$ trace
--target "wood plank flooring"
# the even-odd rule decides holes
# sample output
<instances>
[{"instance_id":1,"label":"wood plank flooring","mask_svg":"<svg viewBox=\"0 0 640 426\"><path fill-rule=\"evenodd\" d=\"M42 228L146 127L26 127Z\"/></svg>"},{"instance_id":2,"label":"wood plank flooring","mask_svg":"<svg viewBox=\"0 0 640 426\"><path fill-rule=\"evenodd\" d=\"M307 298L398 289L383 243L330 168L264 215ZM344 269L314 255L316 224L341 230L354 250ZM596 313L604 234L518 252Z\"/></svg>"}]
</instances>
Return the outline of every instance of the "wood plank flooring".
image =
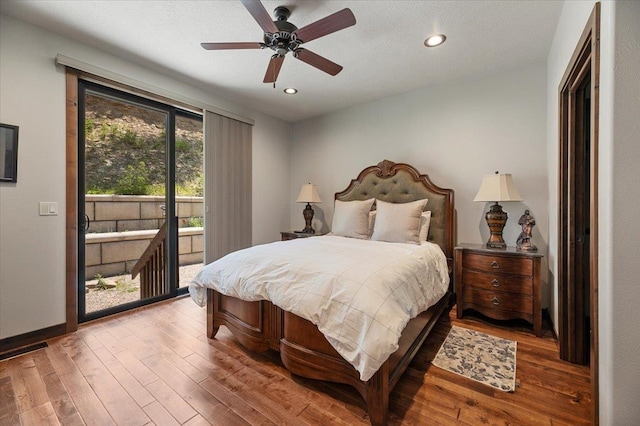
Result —
<instances>
[{"instance_id":1,"label":"wood plank flooring","mask_svg":"<svg viewBox=\"0 0 640 426\"><path fill-rule=\"evenodd\" d=\"M49 347L0 362L0 425L153 425L208 425L369 425L363 401L351 387L294 377L282 367L275 353L252 355L243 350L223 326L214 341L205 337L205 310L198 307L187 297L83 325L76 333L48 341ZM588 367L578 366L559 360L557 343L547 326L541 339L524 328L508 328L475 318L455 319L455 306L448 316L442 318L394 390L390 400L390 425L506 424L529 425L588 425L591 403ZM504 393L430 365L452 324L518 341L516 393Z\"/></svg>"}]
</instances>

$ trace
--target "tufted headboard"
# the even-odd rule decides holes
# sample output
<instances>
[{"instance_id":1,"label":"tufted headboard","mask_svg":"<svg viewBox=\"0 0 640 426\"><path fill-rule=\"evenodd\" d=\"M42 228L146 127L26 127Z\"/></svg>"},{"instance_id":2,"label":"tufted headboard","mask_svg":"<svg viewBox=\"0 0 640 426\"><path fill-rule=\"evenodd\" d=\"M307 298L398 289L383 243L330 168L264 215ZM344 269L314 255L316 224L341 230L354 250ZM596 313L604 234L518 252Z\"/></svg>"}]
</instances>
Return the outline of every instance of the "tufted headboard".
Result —
<instances>
[{"instance_id":1,"label":"tufted headboard","mask_svg":"<svg viewBox=\"0 0 640 426\"><path fill-rule=\"evenodd\" d=\"M452 261L455 241L454 210L454 190L441 188L433 184L427 174L421 174L413 167L407 164L384 160L377 165L368 167L361 171L357 178L352 181L346 189L335 194L335 199L345 201L362 200L374 198L393 203L404 203L426 198L429 199L424 210L432 212L431 222L427 239L440 245L450 263Z\"/></svg>"}]
</instances>

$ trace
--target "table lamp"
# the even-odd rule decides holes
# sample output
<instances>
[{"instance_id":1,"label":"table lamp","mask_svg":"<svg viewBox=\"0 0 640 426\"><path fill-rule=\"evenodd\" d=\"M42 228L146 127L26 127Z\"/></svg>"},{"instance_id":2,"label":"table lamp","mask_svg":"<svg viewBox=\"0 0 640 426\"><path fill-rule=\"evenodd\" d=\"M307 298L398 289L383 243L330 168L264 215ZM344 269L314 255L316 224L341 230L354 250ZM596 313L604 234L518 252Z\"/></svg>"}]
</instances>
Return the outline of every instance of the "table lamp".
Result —
<instances>
[{"instance_id":1,"label":"table lamp","mask_svg":"<svg viewBox=\"0 0 640 426\"><path fill-rule=\"evenodd\" d=\"M515 187L511 174L501 174L496 171L494 175L489 175L484 177L480 188L473 202L493 202L485 217L490 230L490 237L486 244L486 248L502 249L506 249L506 244L502 236L502 232L508 218L507 213L502 210L502 206L497 202L514 201L523 201Z\"/></svg>"},{"instance_id":2,"label":"table lamp","mask_svg":"<svg viewBox=\"0 0 640 426\"><path fill-rule=\"evenodd\" d=\"M313 234L315 232L311 225L314 214L314 211L310 204L311 203L320 203L321 201L317 190L317 186L310 183L303 185L299 194L295 202L302 203L307 203L303 211L303 215L305 220L305 228L301 231L294 231L300 233L308 233Z\"/></svg>"}]
</instances>

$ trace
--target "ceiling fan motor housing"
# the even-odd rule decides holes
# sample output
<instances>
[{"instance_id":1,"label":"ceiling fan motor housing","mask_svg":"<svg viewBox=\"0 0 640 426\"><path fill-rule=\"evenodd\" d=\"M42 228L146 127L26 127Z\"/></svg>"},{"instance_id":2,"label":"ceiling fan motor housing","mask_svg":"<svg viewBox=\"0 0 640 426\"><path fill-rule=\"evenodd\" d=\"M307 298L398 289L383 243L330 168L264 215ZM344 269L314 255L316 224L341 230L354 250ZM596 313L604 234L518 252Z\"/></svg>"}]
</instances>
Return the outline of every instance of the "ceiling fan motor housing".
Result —
<instances>
[{"instance_id":1,"label":"ceiling fan motor housing","mask_svg":"<svg viewBox=\"0 0 640 426\"><path fill-rule=\"evenodd\" d=\"M287 20L290 15L290 9L280 6L273 11L276 18L274 22L279 31L276 33L264 33L264 44L276 52L279 56L283 56L290 51L293 51L300 46L301 42L295 39L295 34L292 38L292 33L299 29L295 25L287 21Z\"/></svg>"}]
</instances>

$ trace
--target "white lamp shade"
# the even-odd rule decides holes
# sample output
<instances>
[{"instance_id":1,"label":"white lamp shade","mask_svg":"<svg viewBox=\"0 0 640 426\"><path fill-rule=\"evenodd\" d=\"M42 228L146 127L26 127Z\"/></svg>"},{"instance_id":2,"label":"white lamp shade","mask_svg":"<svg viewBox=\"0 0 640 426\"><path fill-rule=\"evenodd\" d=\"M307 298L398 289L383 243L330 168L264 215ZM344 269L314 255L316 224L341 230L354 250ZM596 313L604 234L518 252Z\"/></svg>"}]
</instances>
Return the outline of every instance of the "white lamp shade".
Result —
<instances>
[{"instance_id":1,"label":"white lamp shade","mask_svg":"<svg viewBox=\"0 0 640 426\"><path fill-rule=\"evenodd\" d=\"M302 203L320 203L321 200L318 193L317 186L309 183L302 186L301 190L295 202Z\"/></svg>"},{"instance_id":2,"label":"white lamp shade","mask_svg":"<svg viewBox=\"0 0 640 426\"><path fill-rule=\"evenodd\" d=\"M481 186L473 202L490 202L513 201L524 201L515 187L511 174L497 174L484 176Z\"/></svg>"}]
</instances>

